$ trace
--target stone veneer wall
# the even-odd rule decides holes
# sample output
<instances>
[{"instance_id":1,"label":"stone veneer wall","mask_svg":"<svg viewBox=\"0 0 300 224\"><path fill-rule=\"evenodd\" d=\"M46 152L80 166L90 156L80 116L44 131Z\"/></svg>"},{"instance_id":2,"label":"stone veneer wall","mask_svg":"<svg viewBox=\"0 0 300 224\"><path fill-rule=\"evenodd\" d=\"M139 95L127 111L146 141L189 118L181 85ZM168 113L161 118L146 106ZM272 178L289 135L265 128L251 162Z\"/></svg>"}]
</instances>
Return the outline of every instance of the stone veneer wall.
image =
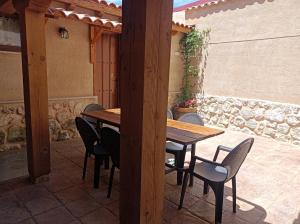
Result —
<instances>
[{"instance_id":1,"label":"stone veneer wall","mask_svg":"<svg viewBox=\"0 0 300 224\"><path fill-rule=\"evenodd\" d=\"M58 141L70 139L78 136L75 125L74 118L80 114L86 105L97 102L97 97L90 96L92 97L61 98L57 99L49 99L49 124L50 136L51 140ZM26 144L26 134L24 112L24 103L21 101L17 101L13 102L0 102L0 152L15 149L19 149Z\"/></svg>"},{"instance_id":2,"label":"stone veneer wall","mask_svg":"<svg viewBox=\"0 0 300 224\"><path fill-rule=\"evenodd\" d=\"M200 98L199 112L202 116L206 124L244 132L250 134L274 138L281 141L292 143L296 145L300 145L300 105L286 104L277 103L269 101L246 99L230 97L210 96L206 96Z\"/></svg>"}]
</instances>

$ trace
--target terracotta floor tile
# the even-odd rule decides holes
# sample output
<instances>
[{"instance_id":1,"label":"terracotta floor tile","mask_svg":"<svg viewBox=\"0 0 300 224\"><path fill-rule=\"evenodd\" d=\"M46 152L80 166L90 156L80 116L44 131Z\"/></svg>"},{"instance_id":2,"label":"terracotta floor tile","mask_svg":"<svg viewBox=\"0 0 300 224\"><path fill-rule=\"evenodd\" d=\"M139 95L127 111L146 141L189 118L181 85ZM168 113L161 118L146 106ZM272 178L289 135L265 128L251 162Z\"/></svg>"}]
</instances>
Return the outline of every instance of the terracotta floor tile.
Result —
<instances>
[{"instance_id":1,"label":"terracotta floor tile","mask_svg":"<svg viewBox=\"0 0 300 224\"><path fill-rule=\"evenodd\" d=\"M51 194L45 187L38 185L33 185L29 186L26 187L22 188L21 188L15 191L15 194L17 198L21 200L21 201L25 203L36 198L43 197L51 196Z\"/></svg>"},{"instance_id":2,"label":"terracotta floor tile","mask_svg":"<svg viewBox=\"0 0 300 224\"><path fill-rule=\"evenodd\" d=\"M2 211L0 215L0 223L3 224L12 224L20 222L25 220L29 218L30 218L30 213L23 207L13 207Z\"/></svg>"},{"instance_id":3,"label":"terracotta floor tile","mask_svg":"<svg viewBox=\"0 0 300 224\"><path fill-rule=\"evenodd\" d=\"M117 217L119 217L119 201L114 201L114 202L104 205L105 209L106 208Z\"/></svg>"},{"instance_id":4,"label":"terracotta floor tile","mask_svg":"<svg viewBox=\"0 0 300 224\"><path fill-rule=\"evenodd\" d=\"M5 194L7 195L5 196L0 197L0 210L4 210L12 207L17 207L21 204L20 203L17 199L13 193L7 193L9 194Z\"/></svg>"},{"instance_id":5,"label":"terracotta floor tile","mask_svg":"<svg viewBox=\"0 0 300 224\"><path fill-rule=\"evenodd\" d=\"M43 213L34 217L38 224L68 224L72 222L77 220L72 216L68 210L63 207L59 207L54 209L53 209L45 213Z\"/></svg>"},{"instance_id":6,"label":"terracotta floor tile","mask_svg":"<svg viewBox=\"0 0 300 224\"><path fill-rule=\"evenodd\" d=\"M36 215L54 208L60 206L61 204L56 198L51 195L52 196L42 197L36 198L32 200L27 202L25 205L32 215Z\"/></svg>"},{"instance_id":7,"label":"terracotta floor tile","mask_svg":"<svg viewBox=\"0 0 300 224\"><path fill-rule=\"evenodd\" d=\"M68 188L73 186L73 183L65 176L61 174L53 173L53 175L51 175L50 174L49 181L44 183L44 186L51 192L57 192Z\"/></svg>"},{"instance_id":8,"label":"terracotta floor tile","mask_svg":"<svg viewBox=\"0 0 300 224\"><path fill-rule=\"evenodd\" d=\"M59 201L60 199L64 204L66 203L77 200L82 199L87 199L91 198L90 195L81 188L76 186L77 187L73 187L65 189L54 194L58 197Z\"/></svg>"},{"instance_id":9,"label":"terracotta floor tile","mask_svg":"<svg viewBox=\"0 0 300 224\"><path fill-rule=\"evenodd\" d=\"M110 224L118 224L119 222L119 221L111 212L104 208L100 208L95 211L81 218L81 222L84 224L97 224L101 223Z\"/></svg>"},{"instance_id":10,"label":"terracotta floor tile","mask_svg":"<svg viewBox=\"0 0 300 224\"><path fill-rule=\"evenodd\" d=\"M202 219L209 222L214 222L215 216L215 206L203 200L198 200L194 205L189 207L188 210Z\"/></svg>"},{"instance_id":11,"label":"terracotta floor tile","mask_svg":"<svg viewBox=\"0 0 300 224\"><path fill-rule=\"evenodd\" d=\"M169 220L166 220L166 223L173 224L204 224L208 224L208 222L204 220L202 220L198 217L195 216L187 211L183 209L182 211L181 211L174 217Z\"/></svg>"},{"instance_id":12,"label":"terracotta floor tile","mask_svg":"<svg viewBox=\"0 0 300 224\"><path fill-rule=\"evenodd\" d=\"M65 205L72 214L73 216L77 217L81 217L96 210L96 209L100 208L100 206L99 204L94 201L96 200L90 199L80 199L82 200L78 200L68 203Z\"/></svg>"},{"instance_id":13,"label":"terracotta floor tile","mask_svg":"<svg viewBox=\"0 0 300 224\"><path fill-rule=\"evenodd\" d=\"M25 220L18 223L19 224L35 224L35 221L31 218L26 220Z\"/></svg>"}]
</instances>

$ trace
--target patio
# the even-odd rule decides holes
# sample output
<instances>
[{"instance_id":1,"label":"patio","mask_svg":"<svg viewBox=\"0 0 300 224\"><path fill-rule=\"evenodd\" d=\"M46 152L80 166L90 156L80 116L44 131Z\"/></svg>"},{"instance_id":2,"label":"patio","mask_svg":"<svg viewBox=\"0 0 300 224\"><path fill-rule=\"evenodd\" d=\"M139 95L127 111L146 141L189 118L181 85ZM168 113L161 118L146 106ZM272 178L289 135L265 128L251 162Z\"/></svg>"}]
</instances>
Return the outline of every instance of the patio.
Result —
<instances>
[{"instance_id":1,"label":"patio","mask_svg":"<svg viewBox=\"0 0 300 224\"><path fill-rule=\"evenodd\" d=\"M55 223L59 224L72 223L118 223L119 176L116 175L111 199L106 199L108 175L108 171L102 172L102 176L100 189L93 189L93 164L90 160L88 176L85 182L81 180L84 147L79 139L63 142L53 142L51 146L51 164L52 169L49 182L33 185L21 181L8 183L0 186L0 210L1 218L0 223ZM226 185L223 216L223 223L288 223L295 224L300 223L300 198L296 188L300 185L299 179L300 169L299 165L300 155L299 147L277 142L271 139L256 136L253 148L242 167L237 178L237 203L238 207L236 215L232 213L231 198L231 187L230 182ZM208 196L202 196L202 183L196 179L193 188L188 188L183 209L178 212L177 207L181 188L177 186L175 172L165 176L164 223L214 223L214 196L211 190ZM221 144L229 146L233 146L249 136L243 133L226 130L225 134L198 143L196 154L205 158L212 159L217 145Z\"/></svg>"}]
</instances>

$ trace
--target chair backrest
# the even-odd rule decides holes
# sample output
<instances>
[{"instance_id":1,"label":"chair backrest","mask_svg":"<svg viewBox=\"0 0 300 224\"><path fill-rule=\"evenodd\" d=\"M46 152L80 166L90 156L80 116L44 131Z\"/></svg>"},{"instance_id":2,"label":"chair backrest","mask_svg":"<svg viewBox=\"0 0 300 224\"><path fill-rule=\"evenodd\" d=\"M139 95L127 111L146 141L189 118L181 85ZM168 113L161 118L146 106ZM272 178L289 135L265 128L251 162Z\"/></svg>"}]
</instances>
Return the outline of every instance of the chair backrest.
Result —
<instances>
[{"instance_id":1,"label":"chair backrest","mask_svg":"<svg viewBox=\"0 0 300 224\"><path fill-rule=\"evenodd\" d=\"M167 118L169 119L173 119L173 114L171 110L169 108L167 111Z\"/></svg>"},{"instance_id":2,"label":"chair backrest","mask_svg":"<svg viewBox=\"0 0 300 224\"><path fill-rule=\"evenodd\" d=\"M248 138L235 147L224 159L222 162L222 165L227 168L228 172L228 176L227 179L230 179L236 175L239 169L244 161L252 146L254 142L254 138Z\"/></svg>"},{"instance_id":3,"label":"chair backrest","mask_svg":"<svg viewBox=\"0 0 300 224\"><path fill-rule=\"evenodd\" d=\"M199 125L204 126L204 123L202 119L198 114L194 113L187 113L185 114L178 118L180 119L177 120L188 123L195 124Z\"/></svg>"},{"instance_id":4,"label":"chair backrest","mask_svg":"<svg viewBox=\"0 0 300 224\"><path fill-rule=\"evenodd\" d=\"M95 111L104 110L103 106L99 104L89 104L85 107L84 112L88 112ZM86 120L94 125L98 124L97 123L97 120L93 118L85 116L83 116Z\"/></svg>"},{"instance_id":5,"label":"chair backrest","mask_svg":"<svg viewBox=\"0 0 300 224\"><path fill-rule=\"evenodd\" d=\"M85 119L80 117L76 117L75 120L76 126L79 133L87 150L90 152L92 152L94 148L95 143L96 143L99 141L100 137L94 127Z\"/></svg>"},{"instance_id":6,"label":"chair backrest","mask_svg":"<svg viewBox=\"0 0 300 224\"><path fill-rule=\"evenodd\" d=\"M119 132L107 127L103 127L101 130L101 144L108 150L111 157L112 163L118 168L120 168L120 136Z\"/></svg>"}]
</instances>

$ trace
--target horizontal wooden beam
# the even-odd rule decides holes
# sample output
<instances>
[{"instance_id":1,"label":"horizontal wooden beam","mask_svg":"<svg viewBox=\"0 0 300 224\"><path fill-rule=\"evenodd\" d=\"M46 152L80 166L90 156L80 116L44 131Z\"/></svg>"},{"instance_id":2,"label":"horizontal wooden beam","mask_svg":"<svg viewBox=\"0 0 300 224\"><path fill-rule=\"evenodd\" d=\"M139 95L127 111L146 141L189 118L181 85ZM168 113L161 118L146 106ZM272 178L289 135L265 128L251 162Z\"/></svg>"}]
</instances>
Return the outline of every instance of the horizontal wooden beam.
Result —
<instances>
[{"instance_id":1,"label":"horizontal wooden beam","mask_svg":"<svg viewBox=\"0 0 300 224\"><path fill-rule=\"evenodd\" d=\"M17 46L4 45L0 45L0 51L16 52L21 52L21 47Z\"/></svg>"},{"instance_id":2,"label":"horizontal wooden beam","mask_svg":"<svg viewBox=\"0 0 300 224\"><path fill-rule=\"evenodd\" d=\"M172 27L172 31L175 32L187 33L191 32L192 29L190 27L180 26L182 25L173 24Z\"/></svg>"},{"instance_id":3,"label":"horizontal wooden beam","mask_svg":"<svg viewBox=\"0 0 300 224\"><path fill-rule=\"evenodd\" d=\"M118 7L108 6L103 4L88 0L56 0L54 1L63 3L67 4L70 4L79 7L95 11L99 12L103 14L104 13L120 17L122 16L121 9L117 8Z\"/></svg>"}]
</instances>

